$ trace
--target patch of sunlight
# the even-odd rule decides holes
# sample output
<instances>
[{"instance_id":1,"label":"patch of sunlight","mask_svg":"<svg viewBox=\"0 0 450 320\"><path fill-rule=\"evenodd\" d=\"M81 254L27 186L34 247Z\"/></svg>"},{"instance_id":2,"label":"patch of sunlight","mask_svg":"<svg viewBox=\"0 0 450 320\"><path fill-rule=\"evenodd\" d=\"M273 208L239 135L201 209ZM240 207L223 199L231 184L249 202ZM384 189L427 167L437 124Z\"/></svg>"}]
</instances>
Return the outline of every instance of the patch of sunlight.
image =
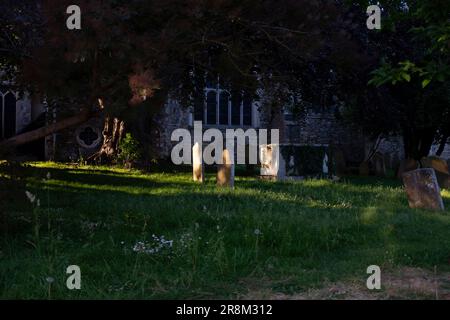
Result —
<instances>
[{"instance_id":1,"label":"patch of sunlight","mask_svg":"<svg viewBox=\"0 0 450 320\"><path fill-rule=\"evenodd\" d=\"M180 195L180 188L176 187L170 187L166 186L162 187L154 187L150 188L142 186L128 186L100 185L95 185L76 182L65 181L57 180L51 180L46 182L46 186L48 186L50 190L55 191L59 191L62 189L67 192L75 192L81 189L106 192L119 192L132 195L154 195L164 193L164 195L171 195L175 194Z\"/></svg>"},{"instance_id":2,"label":"patch of sunlight","mask_svg":"<svg viewBox=\"0 0 450 320\"><path fill-rule=\"evenodd\" d=\"M441 193L442 197L450 200L450 190L442 190Z\"/></svg>"},{"instance_id":3,"label":"patch of sunlight","mask_svg":"<svg viewBox=\"0 0 450 320\"><path fill-rule=\"evenodd\" d=\"M378 208L374 207L369 207L365 208L361 216L361 220L363 224L369 224L375 222L378 216Z\"/></svg>"},{"instance_id":4,"label":"patch of sunlight","mask_svg":"<svg viewBox=\"0 0 450 320\"><path fill-rule=\"evenodd\" d=\"M300 183L305 185L306 186L317 187L321 187L328 186L332 185L332 181L324 179L307 179L305 180L301 180Z\"/></svg>"},{"instance_id":5,"label":"patch of sunlight","mask_svg":"<svg viewBox=\"0 0 450 320\"><path fill-rule=\"evenodd\" d=\"M48 161L49 162L27 162L27 164L33 167L39 168L58 169L67 169L81 172L86 170L93 171L98 171L100 170L105 171L109 171L112 173L116 172L117 173L123 173L127 174L138 173L138 170L132 170L117 166L99 166L93 165L71 164L67 164Z\"/></svg>"}]
</instances>

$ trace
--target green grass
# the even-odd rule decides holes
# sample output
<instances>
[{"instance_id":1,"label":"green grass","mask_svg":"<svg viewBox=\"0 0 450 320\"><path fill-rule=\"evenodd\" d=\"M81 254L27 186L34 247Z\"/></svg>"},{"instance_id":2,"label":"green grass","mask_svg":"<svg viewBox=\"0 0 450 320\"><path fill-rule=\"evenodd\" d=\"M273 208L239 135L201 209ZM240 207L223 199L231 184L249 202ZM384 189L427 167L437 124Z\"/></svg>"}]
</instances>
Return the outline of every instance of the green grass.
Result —
<instances>
[{"instance_id":1,"label":"green grass","mask_svg":"<svg viewBox=\"0 0 450 320\"><path fill-rule=\"evenodd\" d=\"M48 163L34 163L27 171L27 189L40 199L40 208L32 207L26 201L6 204L5 218L8 224L0 239L0 298L113 298L159 299L164 298L234 298L243 296L251 290L265 289L286 294L293 294L340 281L358 281L364 284L367 278L366 268L374 263L384 270L394 270L408 266L448 272L450 253L450 192L443 192L447 212L435 212L408 209L405 193L397 181L372 178L353 178L337 183L321 180L278 183L237 176L235 190L217 189L212 174L204 185L192 183L190 174L145 174L135 171L102 167L77 167ZM173 245L153 254L133 252L133 248L138 241L154 245L152 234L173 241ZM70 291L66 287L66 267L73 264L80 266L82 275L82 289ZM47 276L56 279L50 285L46 280ZM45 178L50 171L51 179Z\"/></svg>"}]
</instances>

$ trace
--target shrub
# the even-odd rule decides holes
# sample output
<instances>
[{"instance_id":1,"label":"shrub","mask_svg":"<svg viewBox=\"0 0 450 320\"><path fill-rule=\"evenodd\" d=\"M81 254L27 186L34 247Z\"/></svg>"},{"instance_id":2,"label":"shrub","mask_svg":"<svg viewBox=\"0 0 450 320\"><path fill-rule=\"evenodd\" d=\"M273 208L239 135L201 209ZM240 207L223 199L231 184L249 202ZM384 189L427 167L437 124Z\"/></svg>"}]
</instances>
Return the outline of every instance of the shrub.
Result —
<instances>
[{"instance_id":1,"label":"shrub","mask_svg":"<svg viewBox=\"0 0 450 320\"><path fill-rule=\"evenodd\" d=\"M141 147L139 143L130 133L126 133L125 137L121 140L119 147L119 160L125 163L133 162L139 160L142 156L142 152Z\"/></svg>"}]
</instances>

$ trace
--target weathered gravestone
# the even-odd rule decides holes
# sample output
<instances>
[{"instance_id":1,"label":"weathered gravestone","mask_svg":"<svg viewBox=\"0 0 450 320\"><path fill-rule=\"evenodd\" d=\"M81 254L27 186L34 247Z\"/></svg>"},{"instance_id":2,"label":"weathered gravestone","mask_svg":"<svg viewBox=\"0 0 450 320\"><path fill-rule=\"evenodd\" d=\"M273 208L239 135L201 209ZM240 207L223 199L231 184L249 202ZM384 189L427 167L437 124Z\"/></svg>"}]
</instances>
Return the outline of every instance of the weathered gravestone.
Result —
<instances>
[{"instance_id":1,"label":"weathered gravestone","mask_svg":"<svg viewBox=\"0 0 450 320\"><path fill-rule=\"evenodd\" d=\"M434 170L429 168L422 169L407 172L403 174L403 181L407 195L410 208L416 208L434 210L444 210L444 206L442 198L440 194L440 190Z\"/></svg>"},{"instance_id":2,"label":"weathered gravestone","mask_svg":"<svg viewBox=\"0 0 450 320\"><path fill-rule=\"evenodd\" d=\"M222 187L227 187L234 188L234 184L235 168L234 164L232 164L233 155L232 151L231 153L228 149L224 149L222 154L223 160L223 164L218 164L217 179L217 186Z\"/></svg>"},{"instance_id":3,"label":"weathered gravestone","mask_svg":"<svg viewBox=\"0 0 450 320\"><path fill-rule=\"evenodd\" d=\"M269 179L278 179L281 173L279 169L279 145L275 144L269 144L265 145L260 145L260 165L261 163L260 175L262 178Z\"/></svg>"},{"instance_id":4,"label":"weathered gravestone","mask_svg":"<svg viewBox=\"0 0 450 320\"><path fill-rule=\"evenodd\" d=\"M192 165L193 163L193 179L194 181L203 182L204 180L204 168L202 158L202 151L198 142L196 143L195 143L192 149L192 154L193 160Z\"/></svg>"},{"instance_id":5,"label":"weathered gravestone","mask_svg":"<svg viewBox=\"0 0 450 320\"><path fill-rule=\"evenodd\" d=\"M435 170L436 175L439 185L441 189L449 189L450 187L450 177L448 165L446 161L445 160L435 156L431 156L429 157L425 157L420 160L421 164L423 168L431 168Z\"/></svg>"}]
</instances>

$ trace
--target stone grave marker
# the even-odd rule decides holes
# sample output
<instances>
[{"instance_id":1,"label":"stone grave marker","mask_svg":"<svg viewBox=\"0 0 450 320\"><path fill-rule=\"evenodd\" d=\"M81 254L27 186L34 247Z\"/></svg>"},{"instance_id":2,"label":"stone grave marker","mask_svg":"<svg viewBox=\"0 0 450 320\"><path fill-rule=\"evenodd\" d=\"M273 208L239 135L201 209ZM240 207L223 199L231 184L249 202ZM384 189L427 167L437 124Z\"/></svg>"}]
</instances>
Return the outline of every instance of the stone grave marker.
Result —
<instances>
[{"instance_id":1,"label":"stone grave marker","mask_svg":"<svg viewBox=\"0 0 450 320\"><path fill-rule=\"evenodd\" d=\"M277 179L281 173L279 169L280 169L279 145L273 144L269 144L265 145L260 145L260 164L261 162L260 174L262 178L273 179Z\"/></svg>"},{"instance_id":2,"label":"stone grave marker","mask_svg":"<svg viewBox=\"0 0 450 320\"><path fill-rule=\"evenodd\" d=\"M409 171L403 174L403 181L407 195L410 208L416 208L432 210L444 210L444 206L442 198L440 194L440 189L434 169L425 168L412 171Z\"/></svg>"},{"instance_id":3,"label":"stone grave marker","mask_svg":"<svg viewBox=\"0 0 450 320\"><path fill-rule=\"evenodd\" d=\"M223 160L223 164L218 164L217 179L217 186L222 187L227 187L234 188L234 184L235 168L234 164L232 164L233 155L232 151L231 153L228 149L224 149L222 154Z\"/></svg>"},{"instance_id":4,"label":"stone grave marker","mask_svg":"<svg viewBox=\"0 0 450 320\"><path fill-rule=\"evenodd\" d=\"M192 150L193 163L192 161L193 168L193 179L194 181L203 182L204 180L204 169L202 157L202 151L198 142L196 142L193 147Z\"/></svg>"}]
</instances>

